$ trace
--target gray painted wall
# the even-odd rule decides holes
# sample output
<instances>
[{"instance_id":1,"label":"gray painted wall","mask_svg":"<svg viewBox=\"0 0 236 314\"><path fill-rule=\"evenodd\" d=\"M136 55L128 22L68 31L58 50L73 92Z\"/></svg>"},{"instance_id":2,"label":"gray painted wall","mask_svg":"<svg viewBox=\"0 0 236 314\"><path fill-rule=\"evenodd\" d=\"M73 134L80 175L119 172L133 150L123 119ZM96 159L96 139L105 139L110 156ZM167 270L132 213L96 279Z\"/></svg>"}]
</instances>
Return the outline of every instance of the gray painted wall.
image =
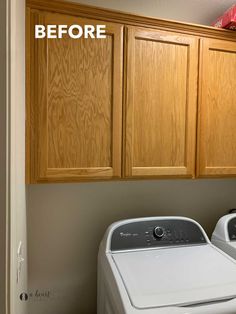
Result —
<instances>
[{"instance_id":1,"label":"gray painted wall","mask_svg":"<svg viewBox=\"0 0 236 314\"><path fill-rule=\"evenodd\" d=\"M174 180L101 183L42 185L28 186L28 238L29 260L29 280L30 290L35 293L37 289L41 291L46 291L50 290L52 294L51 298L31 298L29 314L96 314L96 260L99 243L108 225L117 220L133 217L163 215L184 215L195 219L200 222L210 235L218 218L225 213L228 208L236 207L236 180Z\"/></svg>"},{"instance_id":2,"label":"gray painted wall","mask_svg":"<svg viewBox=\"0 0 236 314\"><path fill-rule=\"evenodd\" d=\"M28 248L29 252L29 291L33 293L29 303L29 314L96 314L96 262L99 243L108 225L117 220L132 217L160 215L185 215L196 219L204 226L210 235L218 218L226 212L228 208L236 207L236 179L226 180L171 180L149 181L71 184L32 185L27 187ZM226 7L234 1L192 1L152 0L148 1L140 0L124 0L120 1L110 0L86 0L80 2L119 9L146 15L206 24L222 12L222 6ZM39 293L45 293L40 298Z\"/></svg>"}]
</instances>

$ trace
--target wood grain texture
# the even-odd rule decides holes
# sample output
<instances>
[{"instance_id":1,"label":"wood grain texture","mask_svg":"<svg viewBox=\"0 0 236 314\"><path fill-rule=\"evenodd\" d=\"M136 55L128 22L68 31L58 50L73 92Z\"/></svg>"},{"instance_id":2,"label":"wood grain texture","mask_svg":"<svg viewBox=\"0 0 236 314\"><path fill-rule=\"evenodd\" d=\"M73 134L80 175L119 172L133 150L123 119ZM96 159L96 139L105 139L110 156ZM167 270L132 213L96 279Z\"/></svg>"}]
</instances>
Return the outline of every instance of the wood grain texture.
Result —
<instances>
[{"instance_id":1,"label":"wood grain texture","mask_svg":"<svg viewBox=\"0 0 236 314\"><path fill-rule=\"evenodd\" d=\"M122 29L122 25L107 24L107 39L84 39L74 40L68 37L62 39L34 40L30 49L37 63L33 65L34 76L31 80L31 87L36 94L29 104L35 113L32 132L37 139L37 144L34 148L35 161L33 166L35 179L31 178L31 182L72 180L75 176L78 180L88 178L109 178L121 176L121 133L122 111ZM76 24L84 25L85 24L96 25L97 21L91 20L79 19L75 17L45 12L32 12L31 15L36 15L41 24L63 24L67 25Z\"/></svg>"},{"instance_id":2,"label":"wood grain texture","mask_svg":"<svg viewBox=\"0 0 236 314\"><path fill-rule=\"evenodd\" d=\"M234 64L236 32L198 25L163 20L83 5L61 0L27 0L26 85L27 108L26 135L26 177L28 183L45 182L61 182L111 179L121 177L121 168L123 177L130 178L194 177L196 165L198 176L235 176L235 130L233 117L235 112L232 90L236 88L234 79L215 82L215 78L223 67L222 73L227 77L232 71L233 66L228 70L230 64ZM34 40L34 24L107 24L107 40L72 40L68 38L61 40ZM199 94L198 158L195 164L196 116L198 45L199 37L202 38L200 65ZM128 26L125 32L125 47L123 51L123 28L122 23ZM122 90L124 99L123 130L122 137ZM212 72L209 81L213 88L209 88L205 79ZM123 159L121 160L121 143L123 139ZM232 130L224 129L224 123L228 124ZM122 83L123 67L124 65L124 87ZM126 61L123 65L123 53ZM214 39L226 39L222 41Z\"/></svg>"},{"instance_id":3,"label":"wood grain texture","mask_svg":"<svg viewBox=\"0 0 236 314\"><path fill-rule=\"evenodd\" d=\"M112 43L113 39L111 35L107 35L107 39L103 40L85 39L75 40L68 37L64 40L53 39L48 41L48 142L48 168L78 168L103 167L112 166L111 154L112 128L112 73L113 51ZM72 23L71 18L64 18L60 18L61 23L67 25ZM53 21L50 17L53 23L59 20L56 16Z\"/></svg>"},{"instance_id":4,"label":"wood grain texture","mask_svg":"<svg viewBox=\"0 0 236 314\"><path fill-rule=\"evenodd\" d=\"M60 0L27 0L26 2L27 6L36 9L67 14L88 18L95 18L103 21L120 23L122 24L138 26L150 28L156 28L162 30L168 30L179 33L187 34L204 37L215 38L228 39L236 41L236 32L228 30L202 25L198 25L189 23L185 23L176 21L171 21L149 17L139 15L135 14L126 13L114 10L110 10L94 6L90 6L68 1Z\"/></svg>"},{"instance_id":5,"label":"wood grain texture","mask_svg":"<svg viewBox=\"0 0 236 314\"><path fill-rule=\"evenodd\" d=\"M174 175L194 176L195 153L197 84L197 64L198 42L194 38L153 30L129 27L127 42L127 77L125 135L125 173L127 177L133 176Z\"/></svg>"},{"instance_id":6,"label":"wood grain texture","mask_svg":"<svg viewBox=\"0 0 236 314\"><path fill-rule=\"evenodd\" d=\"M26 15L26 183L35 182L36 173L38 173L38 158L37 149L38 143L36 133L38 133L37 130L38 120L37 122L38 115L37 108L33 105L37 96L37 85L36 74L37 60L38 56L36 47L34 43L34 25L39 23L39 15L27 8Z\"/></svg>"},{"instance_id":7,"label":"wood grain texture","mask_svg":"<svg viewBox=\"0 0 236 314\"><path fill-rule=\"evenodd\" d=\"M199 129L198 152L198 176L227 176L236 175L236 99L235 95L236 87L236 78L235 74L236 64L236 43L208 39L210 40L202 40L201 45L200 95L199 100Z\"/></svg>"},{"instance_id":8,"label":"wood grain texture","mask_svg":"<svg viewBox=\"0 0 236 314\"><path fill-rule=\"evenodd\" d=\"M32 17L30 13L30 9L26 7L26 39L27 37L26 44L25 54L26 66L26 130L25 128L26 133L25 137L26 159L26 163L25 167L26 171L26 183L29 183L31 180L31 174L33 173L32 164L31 152L32 148L32 141L31 137L32 129L33 124L31 120L31 105L30 107L31 99L31 91L30 93L31 88L29 83L31 80L31 76L30 74L32 61L30 51L31 43L30 39L32 38L31 33L32 29L31 28L31 24L30 24Z\"/></svg>"}]
</instances>

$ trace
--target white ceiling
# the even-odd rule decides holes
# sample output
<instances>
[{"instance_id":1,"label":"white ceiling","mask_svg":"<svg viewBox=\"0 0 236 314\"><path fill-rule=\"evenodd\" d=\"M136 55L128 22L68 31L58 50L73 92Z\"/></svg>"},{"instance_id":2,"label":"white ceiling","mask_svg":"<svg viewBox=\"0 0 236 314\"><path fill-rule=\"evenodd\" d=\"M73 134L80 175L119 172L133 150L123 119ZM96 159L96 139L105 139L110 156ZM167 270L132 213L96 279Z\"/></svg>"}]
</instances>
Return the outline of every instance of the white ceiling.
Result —
<instances>
[{"instance_id":1,"label":"white ceiling","mask_svg":"<svg viewBox=\"0 0 236 314\"><path fill-rule=\"evenodd\" d=\"M176 20L183 21L191 23L210 25L212 21L213 21L232 5L236 3L236 0L73 0L71 1L87 4L103 7L110 8L118 10L130 12L143 15Z\"/></svg>"}]
</instances>

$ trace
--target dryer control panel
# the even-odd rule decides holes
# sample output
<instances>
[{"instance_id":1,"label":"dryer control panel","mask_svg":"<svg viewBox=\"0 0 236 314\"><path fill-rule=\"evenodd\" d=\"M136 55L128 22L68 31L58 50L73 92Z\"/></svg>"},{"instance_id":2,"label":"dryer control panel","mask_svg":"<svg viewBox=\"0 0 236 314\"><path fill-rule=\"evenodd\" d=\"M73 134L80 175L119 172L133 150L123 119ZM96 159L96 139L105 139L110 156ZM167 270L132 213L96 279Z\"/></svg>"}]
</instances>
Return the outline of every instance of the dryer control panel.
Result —
<instances>
[{"instance_id":1,"label":"dryer control panel","mask_svg":"<svg viewBox=\"0 0 236 314\"><path fill-rule=\"evenodd\" d=\"M150 220L136 221L118 226L113 232L111 240L111 251L127 250L134 249L140 249L154 247L177 246L186 245L203 244L207 243L206 239L204 235L198 225L191 221L178 219L161 219L157 220Z\"/></svg>"}]
</instances>

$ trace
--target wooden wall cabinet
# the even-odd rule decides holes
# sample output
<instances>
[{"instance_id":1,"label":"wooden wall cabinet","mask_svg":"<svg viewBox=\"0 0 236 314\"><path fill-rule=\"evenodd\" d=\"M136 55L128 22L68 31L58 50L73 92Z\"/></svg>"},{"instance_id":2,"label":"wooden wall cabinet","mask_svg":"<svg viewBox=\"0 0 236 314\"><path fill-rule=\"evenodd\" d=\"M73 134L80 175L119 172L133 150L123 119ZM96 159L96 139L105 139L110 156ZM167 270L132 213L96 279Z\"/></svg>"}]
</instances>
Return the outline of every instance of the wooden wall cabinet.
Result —
<instances>
[{"instance_id":1,"label":"wooden wall cabinet","mask_svg":"<svg viewBox=\"0 0 236 314\"><path fill-rule=\"evenodd\" d=\"M27 41L26 52L27 74L26 165L28 183L53 182L63 182L128 178L139 178L236 176L236 78L235 74L236 62L236 32L207 27L155 19L56 0L27 0ZM103 39L72 39L68 37L61 39L34 39L34 28L36 24L90 25L105 24L107 37Z\"/></svg>"},{"instance_id":2,"label":"wooden wall cabinet","mask_svg":"<svg viewBox=\"0 0 236 314\"><path fill-rule=\"evenodd\" d=\"M201 39L201 50L200 57L201 63L199 81L200 90L199 93L199 122L198 145L198 176L229 176L236 175L236 77L235 73L236 65L236 42L232 42L214 39Z\"/></svg>"},{"instance_id":3,"label":"wooden wall cabinet","mask_svg":"<svg viewBox=\"0 0 236 314\"><path fill-rule=\"evenodd\" d=\"M195 170L196 111L197 103L198 54L198 39L180 34L136 27L129 27L127 37L127 54L126 59L127 65L126 78L125 119L125 140L124 171L126 177L165 176L194 176Z\"/></svg>"},{"instance_id":4,"label":"wooden wall cabinet","mask_svg":"<svg viewBox=\"0 0 236 314\"><path fill-rule=\"evenodd\" d=\"M41 11L29 11L27 29L29 33L27 46L28 58L28 84L27 88L28 102L27 112L28 116L27 128L28 154L28 182L64 181L117 178L121 177L122 86L123 48L123 26L118 24L78 18L71 15L59 14ZM56 24L70 25L74 24L85 25L106 24L106 39L83 39L75 40L68 37L60 39L34 39L34 28L35 24Z\"/></svg>"}]
</instances>

